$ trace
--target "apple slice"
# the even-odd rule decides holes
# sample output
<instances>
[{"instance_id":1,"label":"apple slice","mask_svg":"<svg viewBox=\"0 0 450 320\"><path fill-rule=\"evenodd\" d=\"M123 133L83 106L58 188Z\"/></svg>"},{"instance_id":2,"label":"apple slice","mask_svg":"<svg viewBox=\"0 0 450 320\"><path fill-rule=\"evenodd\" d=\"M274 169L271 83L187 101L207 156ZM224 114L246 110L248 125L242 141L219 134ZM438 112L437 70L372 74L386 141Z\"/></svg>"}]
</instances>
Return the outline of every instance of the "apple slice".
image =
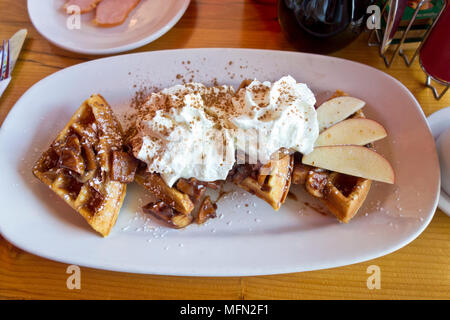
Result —
<instances>
[{"instance_id":1,"label":"apple slice","mask_svg":"<svg viewBox=\"0 0 450 320\"><path fill-rule=\"evenodd\" d=\"M313 152L303 156L301 163L333 171L372 180L393 184L395 180L395 177L393 169L389 162L382 156L370 149L362 146L349 145L325 146L315 148Z\"/></svg>"},{"instance_id":2,"label":"apple slice","mask_svg":"<svg viewBox=\"0 0 450 320\"><path fill-rule=\"evenodd\" d=\"M354 113L360 109L365 106L365 102L359 99L353 97L347 96L341 96L329 100L325 102L317 108L317 115L319 123L319 130L320 132L329 127L347 118Z\"/></svg>"},{"instance_id":3,"label":"apple slice","mask_svg":"<svg viewBox=\"0 0 450 320\"><path fill-rule=\"evenodd\" d=\"M336 124L327 129L320 134L315 143L316 147L322 146L343 145L364 145L381 139L387 136L387 132L383 126L377 122L373 120L362 118L356 118L354 119L347 119Z\"/></svg>"}]
</instances>

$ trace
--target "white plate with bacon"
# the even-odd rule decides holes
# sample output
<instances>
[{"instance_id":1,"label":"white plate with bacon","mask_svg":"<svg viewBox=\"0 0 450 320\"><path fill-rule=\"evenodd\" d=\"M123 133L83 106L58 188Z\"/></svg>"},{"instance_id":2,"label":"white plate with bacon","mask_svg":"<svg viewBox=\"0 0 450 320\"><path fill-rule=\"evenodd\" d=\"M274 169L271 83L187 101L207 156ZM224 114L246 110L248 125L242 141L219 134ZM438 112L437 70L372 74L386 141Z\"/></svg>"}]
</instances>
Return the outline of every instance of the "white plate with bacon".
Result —
<instances>
[{"instance_id":1,"label":"white plate with bacon","mask_svg":"<svg viewBox=\"0 0 450 320\"><path fill-rule=\"evenodd\" d=\"M112 54L131 50L147 44L159 38L173 27L180 19L188 7L190 0L52 0L48 1L28 0L28 13L33 24L40 34L55 45L67 50L79 53L95 55Z\"/></svg>"},{"instance_id":2,"label":"white plate with bacon","mask_svg":"<svg viewBox=\"0 0 450 320\"><path fill-rule=\"evenodd\" d=\"M290 52L223 48L160 51L113 57L87 62L60 71L42 80L27 91L10 112L0 131L0 165L2 172L0 183L0 233L11 243L36 255L70 264L117 271L156 274L202 276L242 276L296 272L336 267L370 260L392 252L408 244L422 232L431 220L436 209L440 185L438 158L433 138L419 104L405 86L387 74L365 65L332 57ZM192 222L182 229L172 229L149 211L142 210L150 201L149 191L134 182L127 185L125 202L114 207L116 212L121 211L114 226L101 233L109 236L104 238L90 228L86 220L32 174L34 165L82 103L92 94L102 94L125 127L129 115L139 103L147 90L153 91L192 81L209 85L223 84L237 88L244 79L256 79L273 83L288 74L302 85L309 98L303 101L309 106L310 122L315 117L314 101L309 92L315 96L319 126L325 126L343 116L333 111L343 111L339 103L350 106L357 117L334 124L328 133L317 139L313 150L302 162L338 171L360 168L352 173L366 177L359 186L367 191L367 179L373 178L367 197L355 215L340 218L313 195L319 189L306 192L302 183L295 185L294 172L288 177L292 183L287 198L270 203L244 190L259 186L259 179L235 189L218 200L216 216L203 223ZM354 98L340 97L329 100L338 89ZM373 150L366 148L368 141L375 140L373 134L377 135ZM338 146L347 141L365 146ZM331 111L324 117L324 104ZM159 177L154 182L165 188ZM317 130L317 124L311 125L312 131ZM95 228L89 215L86 219ZM293 158L295 169L299 163ZM226 127L213 127L219 131ZM44 172L40 176L52 177ZM61 156L58 163L65 163ZM325 199L334 199L330 194Z\"/></svg>"}]
</instances>

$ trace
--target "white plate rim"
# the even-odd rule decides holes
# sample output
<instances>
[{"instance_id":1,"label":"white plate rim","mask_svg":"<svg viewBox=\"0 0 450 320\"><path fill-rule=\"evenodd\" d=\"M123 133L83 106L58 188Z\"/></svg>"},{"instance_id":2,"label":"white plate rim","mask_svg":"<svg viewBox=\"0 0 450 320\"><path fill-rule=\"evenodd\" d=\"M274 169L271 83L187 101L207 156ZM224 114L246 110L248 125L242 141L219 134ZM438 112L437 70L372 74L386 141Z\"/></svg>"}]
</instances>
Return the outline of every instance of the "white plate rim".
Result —
<instances>
[{"instance_id":1,"label":"white plate rim","mask_svg":"<svg viewBox=\"0 0 450 320\"><path fill-rule=\"evenodd\" d=\"M444 119L450 122L450 106L441 109L433 113L427 117L427 121L431 131L435 139L436 140L442 132L443 129L441 125L444 121ZM440 191L439 201L438 205L441 210L449 216L450 216L450 194L449 196L441 186L441 193Z\"/></svg>"},{"instance_id":2,"label":"white plate rim","mask_svg":"<svg viewBox=\"0 0 450 320\"><path fill-rule=\"evenodd\" d=\"M191 0L182 0L185 2L181 8L165 26L155 32L144 38L138 41L132 42L125 45L102 49L85 49L79 48L61 43L53 39L46 34L39 26L40 25L36 23L35 18L31 13L29 7L29 3L34 0L27 0L27 7L28 15L34 27L38 32L42 36L51 43L56 46L69 51L76 53L90 55L104 55L115 54L124 52L129 51L141 47L150 43L156 40L173 28L175 24L179 21L186 11L190 4Z\"/></svg>"},{"instance_id":3,"label":"white plate rim","mask_svg":"<svg viewBox=\"0 0 450 320\"><path fill-rule=\"evenodd\" d=\"M401 241L382 251L359 256L352 259L347 259L345 263L338 264L334 263L322 264L320 268L306 269L299 270L295 266L291 266L263 273L247 272L231 273L203 272L199 273L191 272L188 274L181 272L175 272L155 271L149 272L141 268L122 267L113 264L100 266L75 259L62 259L56 256L50 254L46 254L22 244L6 234L0 223L0 234L7 240L14 245L28 252L47 259L69 264L74 264L91 268L113 271L135 273L161 275L186 276L202 277L207 276L223 277L238 276L251 276L302 272L334 268L361 263L381 257L396 251L410 243L420 235L424 231L431 221L436 211L438 205L439 193L437 193L434 200L431 211L422 222L415 232L410 234ZM144 52L125 54L128 56L133 56L144 55L155 52L170 52L182 50L183 51L200 52L206 50L230 50L232 51L237 50L251 52L281 53L285 54L314 56L319 59L332 59L336 61L344 61L348 63L356 64L375 71L399 85L409 96L422 117L423 121L428 124L427 119L417 100L411 92L400 81L388 74L373 67L357 62L341 58L325 56L316 54L302 53L292 51L253 49L229 48L219 48L170 49L150 52ZM92 64L100 60L117 59L121 56L115 56L102 58L81 63L56 72L44 78L36 83L25 92L14 105L18 104L28 96L32 94L36 87L52 79L57 73L83 65ZM3 134L3 127L14 117L15 111L14 106L8 114L0 128L0 138ZM438 190L440 189L440 178L436 183Z\"/></svg>"}]
</instances>

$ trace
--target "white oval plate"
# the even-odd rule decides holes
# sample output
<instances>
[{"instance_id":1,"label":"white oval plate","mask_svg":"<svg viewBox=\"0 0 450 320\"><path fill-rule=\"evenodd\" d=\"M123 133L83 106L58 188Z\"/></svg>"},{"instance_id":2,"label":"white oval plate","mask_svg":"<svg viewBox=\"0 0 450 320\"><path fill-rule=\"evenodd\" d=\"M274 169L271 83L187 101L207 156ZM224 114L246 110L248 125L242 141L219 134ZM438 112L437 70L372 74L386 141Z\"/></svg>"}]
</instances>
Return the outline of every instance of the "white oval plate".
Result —
<instances>
[{"instance_id":1,"label":"white oval plate","mask_svg":"<svg viewBox=\"0 0 450 320\"><path fill-rule=\"evenodd\" d=\"M289 52L237 49L188 49L124 55L87 62L60 71L40 81L27 91L10 112L0 131L0 167L2 171L0 182L0 230L4 237L15 245L36 255L71 264L118 271L155 274L205 276L241 276L295 272L335 267L366 261L392 252L409 243L424 230L435 212L440 184L438 160L434 142L421 108L413 96L401 83L384 73L368 66L332 57ZM390 136L376 144L376 149L390 160L396 173L396 185L374 183L367 199L357 216L349 224L340 224L330 215L322 215L309 207L318 205L298 188L294 190L300 200L289 199L277 213L264 202L240 190L219 202L218 217L201 226L194 224L183 230L174 230L159 226L158 222L137 212L144 203L142 188L131 184L117 223L109 237L104 239L91 230L81 217L30 174L32 166L80 104L92 93L102 93L117 112L123 112L136 91L135 84L162 87L178 84L180 76L208 83L215 77L217 82L237 86L243 78L274 80L289 73L299 81L307 83L322 101L338 88L366 101L365 114L385 126Z\"/></svg>"},{"instance_id":2,"label":"white oval plate","mask_svg":"<svg viewBox=\"0 0 450 320\"><path fill-rule=\"evenodd\" d=\"M67 27L68 16L61 8L67 0L28 0L28 13L33 24L40 34L55 45L67 50L79 53L96 55L103 54L113 54L134 49L152 42L170 30L180 19L188 7L190 0L142 0L138 5L129 15L126 21L121 25L109 28L96 27L92 22L95 15L95 10L91 12L81 15L81 21L80 28L71 29Z\"/></svg>"}]
</instances>

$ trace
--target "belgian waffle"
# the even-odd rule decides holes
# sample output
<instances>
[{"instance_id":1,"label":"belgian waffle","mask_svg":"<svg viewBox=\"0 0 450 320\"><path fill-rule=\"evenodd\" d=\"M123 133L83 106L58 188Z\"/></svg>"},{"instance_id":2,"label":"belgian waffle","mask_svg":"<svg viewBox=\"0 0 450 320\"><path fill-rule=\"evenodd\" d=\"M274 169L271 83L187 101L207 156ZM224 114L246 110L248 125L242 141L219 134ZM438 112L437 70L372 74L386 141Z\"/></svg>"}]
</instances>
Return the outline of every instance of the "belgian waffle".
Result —
<instances>
[{"instance_id":1,"label":"belgian waffle","mask_svg":"<svg viewBox=\"0 0 450 320\"><path fill-rule=\"evenodd\" d=\"M274 210L278 210L284 202L286 198L290 188L293 165L294 164L292 155L286 155L278 160L272 160L268 163L257 170L255 175L250 175L246 177L241 181L234 179L233 180L238 186L264 200L273 207Z\"/></svg>"},{"instance_id":2,"label":"belgian waffle","mask_svg":"<svg viewBox=\"0 0 450 320\"><path fill-rule=\"evenodd\" d=\"M210 218L215 217L215 213L217 206L211 201L210 197L205 195L207 186L217 189L218 187L216 183L206 183L200 182L193 178L188 180L184 179L179 179L173 187L169 187L159 174L155 173L149 173L143 165L137 172L135 177L135 181L150 192L157 200L148 204L143 207L143 211L152 215L166 223L169 226L173 228L183 228L192 223L195 219L198 224L202 224Z\"/></svg>"},{"instance_id":3,"label":"belgian waffle","mask_svg":"<svg viewBox=\"0 0 450 320\"><path fill-rule=\"evenodd\" d=\"M303 184L308 192L313 196L320 199L325 205L337 218L341 222L347 223L353 218L364 202L370 189L371 184L371 180L366 179L320 169L302 164L300 158L296 156L293 173L293 184ZM348 118L365 118L364 113L359 110ZM330 99L337 97L346 95L343 91L337 91ZM365 147L373 148L374 147L370 144Z\"/></svg>"},{"instance_id":4,"label":"belgian waffle","mask_svg":"<svg viewBox=\"0 0 450 320\"><path fill-rule=\"evenodd\" d=\"M82 104L56 138L47 151L45 151L33 168L33 174L44 183L82 216L94 230L104 236L108 235L115 223L126 193L126 183L134 178L133 166L135 160L122 151L122 128L105 99L99 95L93 95Z\"/></svg>"}]
</instances>

